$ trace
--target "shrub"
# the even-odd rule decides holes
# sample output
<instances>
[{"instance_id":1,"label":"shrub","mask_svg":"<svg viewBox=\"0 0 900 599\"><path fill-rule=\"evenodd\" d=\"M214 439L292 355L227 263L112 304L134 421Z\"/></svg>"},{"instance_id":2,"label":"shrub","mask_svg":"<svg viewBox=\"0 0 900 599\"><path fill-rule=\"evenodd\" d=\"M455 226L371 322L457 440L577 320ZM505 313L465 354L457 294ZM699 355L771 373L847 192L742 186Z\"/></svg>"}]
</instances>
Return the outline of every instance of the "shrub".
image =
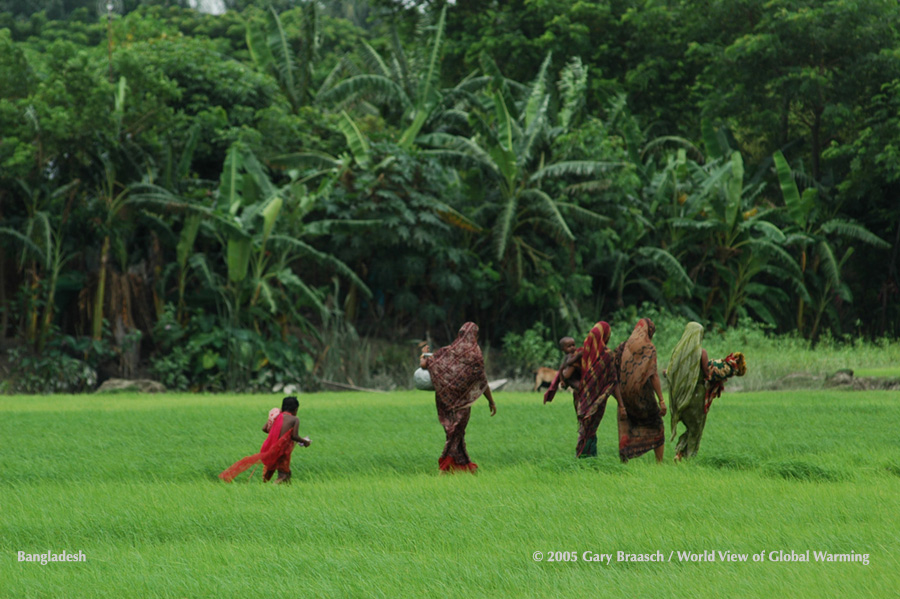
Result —
<instances>
[{"instance_id":1,"label":"shrub","mask_svg":"<svg viewBox=\"0 0 900 599\"><path fill-rule=\"evenodd\" d=\"M540 367L553 366L559 362L560 358L558 343L550 339L550 331L548 327L538 322L522 334L508 333L503 337L503 346L508 369L515 376L524 376L532 373Z\"/></svg>"}]
</instances>

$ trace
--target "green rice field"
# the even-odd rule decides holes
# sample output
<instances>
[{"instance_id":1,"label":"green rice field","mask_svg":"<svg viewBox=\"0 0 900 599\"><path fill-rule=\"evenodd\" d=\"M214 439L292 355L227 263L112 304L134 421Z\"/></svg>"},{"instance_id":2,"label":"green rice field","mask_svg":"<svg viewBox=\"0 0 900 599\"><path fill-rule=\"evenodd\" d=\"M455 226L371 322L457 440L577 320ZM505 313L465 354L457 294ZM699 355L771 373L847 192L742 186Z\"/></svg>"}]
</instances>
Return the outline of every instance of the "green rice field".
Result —
<instances>
[{"instance_id":1,"label":"green rice field","mask_svg":"<svg viewBox=\"0 0 900 599\"><path fill-rule=\"evenodd\" d=\"M545 406L539 393L495 392L499 414L491 419L485 400L476 403L467 436L469 452L480 468L476 475L439 475L436 463L444 441L431 393L407 391L391 393L325 393L300 396L301 434L312 437L312 447L294 449L292 486L263 485L259 473L226 485L215 476L239 458L258 451L268 410L280 404L280 396L194 395L17 396L0 398L0 556L0 596L18 598L193 597L736 597L896 597L900 586L900 392L811 391L727 393L713 403L698 459L678 466L671 461L674 443L667 444L666 462L657 466L650 454L624 465L617 458L614 410L609 409L600 429L599 457L575 460L576 422L568 394ZM19 554L83 552L84 562L19 562ZM855 561L816 561L816 552L844 555ZM775 561L807 553L811 561Z\"/></svg>"},{"instance_id":2,"label":"green rice field","mask_svg":"<svg viewBox=\"0 0 900 599\"><path fill-rule=\"evenodd\" d=\"M900 379L900 366L891 366L893 367L870 368L863 368L854 370L854 376L861 377L868 377L885 378Z\"/></svg>"}]
</instances>

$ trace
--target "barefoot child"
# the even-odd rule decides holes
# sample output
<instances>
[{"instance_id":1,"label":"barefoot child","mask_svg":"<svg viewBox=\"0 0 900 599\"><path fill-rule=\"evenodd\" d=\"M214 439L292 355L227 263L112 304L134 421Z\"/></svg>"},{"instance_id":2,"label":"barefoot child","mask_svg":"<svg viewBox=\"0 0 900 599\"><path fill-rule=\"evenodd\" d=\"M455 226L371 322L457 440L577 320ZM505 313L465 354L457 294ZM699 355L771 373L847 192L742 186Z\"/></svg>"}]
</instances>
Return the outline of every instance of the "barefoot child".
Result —
<instances>
[{"instance_id":1,"label":"barefoot child","mask_svg":"<svg viewBox=\"0 0 900 599\"><path fill-rule=\"evenodd\" d=\"M309 438L302 438L298 436L299 421L296 415L299 405L298 398L291 396L283 399L281 411L275 416L274 411L270 412L270 417L263 429L268 435L261 448L259 453L243 458L221 473L219 477L230 483L235 477L256 463L262 462L264 466L263 479L268 482L277 470L279 475L275 483L289 482L291 477L290 460L293 447L295 442L307 447L311 444Z\"/></svg>"}]
</instances>

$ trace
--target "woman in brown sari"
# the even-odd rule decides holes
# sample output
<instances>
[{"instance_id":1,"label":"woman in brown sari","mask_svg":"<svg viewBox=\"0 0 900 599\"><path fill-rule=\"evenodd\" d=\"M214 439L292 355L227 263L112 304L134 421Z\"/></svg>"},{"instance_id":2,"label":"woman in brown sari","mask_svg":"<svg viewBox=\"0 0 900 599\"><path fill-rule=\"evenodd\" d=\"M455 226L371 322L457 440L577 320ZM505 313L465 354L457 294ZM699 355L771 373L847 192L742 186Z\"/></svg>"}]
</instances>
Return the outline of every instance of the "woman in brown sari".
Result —
<instances>
[{"instance_id":1,"label":"woman in brown sari","mask_svg":"<svg viewBox=\"0 0 900 599\"><path fill-rule=\"evenodd\" d=\"M610 325L602 321L595 324L586 338L580 352L581 356L580 367L581 372L580 385L572 387L575 410L579 425L576 452L578 458L597 456L597 430L604 414L609 395L613 395L619 405L619 413L622 409L618 391L616 371L612 354L606 346L610 336ZM553 400L551 394L547 401ZM567 372L561 376L568 376Z\"/></svg>"},{"instance_id":2,"label":"woman in brown sari","mask_svg":"<svg viewBox=\"0 0 900 599\"><path fill-rule=\"evenodd\" d=\"M662 418L666 413L666 408L657 371L657 359L656 350L651 340L656 328L650 319L644 318L639 321L629 339L619 345L615 352L615 360L618 372L621 395L626 414L619 413L619 453L624 463L653 449L658 462L662 461L664 453L664 426ZM658 398L658 406L655 400L654 395Z\"/></svg>"},{"instance_id":3,"label":"woman in brown sari","mask_svg":"<svg viewBox=\"0 0 900 599\"><path fill-rule=\"evenodd\" d=\"M475 471L478 466L469 459L464 438L471 411L471 406L482 394L487 397L492 417L497 411L485 373L483 355L477 343L478 326L468 321L460 329L456 340L450 345L439 349L430 356L423 356L420 361L421 367L429 371L436 394L436 403L439 419L446 432L446 444L439 460L440 471Z\"/></svg>"}]
</instances>

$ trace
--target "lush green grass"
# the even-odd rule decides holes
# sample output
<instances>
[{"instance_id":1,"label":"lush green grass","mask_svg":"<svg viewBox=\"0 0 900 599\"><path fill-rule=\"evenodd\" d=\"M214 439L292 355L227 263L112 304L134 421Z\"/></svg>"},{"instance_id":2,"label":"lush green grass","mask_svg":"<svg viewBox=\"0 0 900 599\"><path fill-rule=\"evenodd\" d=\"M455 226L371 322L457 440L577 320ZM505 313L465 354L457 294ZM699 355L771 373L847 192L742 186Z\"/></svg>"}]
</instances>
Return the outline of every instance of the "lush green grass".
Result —
<instances>
[{"instance_id":1,"label":"lush green grass","mask_svg":"<svg viewBox=\"0 0 900 599\"><path fill-rule=\"evenodd\" d=\"M854 370L854 377L868 377L900 379L900 365L895 365L877 368L861 368Z\"/></svg>"},{"instance_id":2,"label":"lush green grass","mask_svg":"<svg viewBox=\"0 0 900 599\"><path fill-rule=\"evenodd\" d=\"M251 482L221 483L215 475L237 459L259 449L266 412L281 399L274 396L70 396L0 398L0 436L4 447L0 481L0 576L3 597L426 597L652 596L657 597L888 597L900 587L900 453L896 426L900 419L900 392L727 393L714 404L697 461L677 466L668 461L658 467L649 455L622 466L617 460L612 410L600 427L601 455L593 460L574 460L575 418L567 395L544 407L539 394L497 393L498 415L490 419L485 401L476 404L467 439L472 458L481 465L478 475L439 476L436 461L444 440L429 393L307 395L301 398L301 433L312 436L313 447L295 450L293 486L261 485L258 472ZM668 553L672 551L803 552L807 549L870 554L870 563L678 563L585 563L582 552ZM18 563L16 551L37 552L84 551L86 563L48 564ZM533 562L534 551L576 551L577 563Z\"/></svg>"}]
</instances>

